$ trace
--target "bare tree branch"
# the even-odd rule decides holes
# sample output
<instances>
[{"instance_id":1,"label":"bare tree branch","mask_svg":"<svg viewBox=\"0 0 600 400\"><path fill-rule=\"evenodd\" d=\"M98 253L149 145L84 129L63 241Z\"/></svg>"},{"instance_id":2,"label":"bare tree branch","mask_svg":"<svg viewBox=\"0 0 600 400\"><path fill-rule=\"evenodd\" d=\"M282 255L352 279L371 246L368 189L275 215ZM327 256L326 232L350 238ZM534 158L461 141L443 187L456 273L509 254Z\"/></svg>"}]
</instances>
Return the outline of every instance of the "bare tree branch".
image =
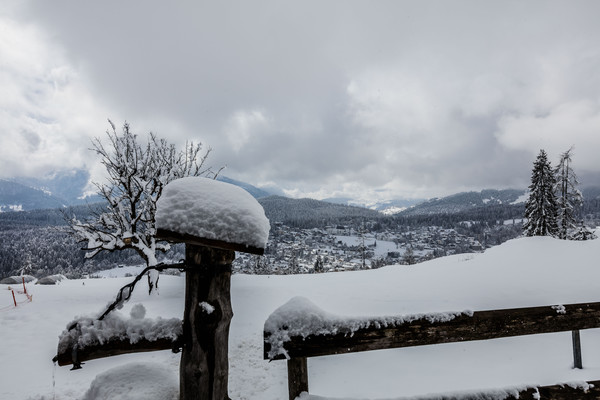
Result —
<instances>
[{"instance_id":1,"label":"bare tree branch","mask_svg":"<svg viewBox=\"0 0 600 400\"><path fill-rule=\"evenodd\" d=\"M101 197L106 200L107 206L104 211L98 210L91 213L92 217L86 221L80 221L74 217L68 220L72 232L78 241L87 242L86 257L90 258L103 251L113 251L127 249L134 249L149 267L157 265L157 253L169 250L167 242L157 244L155 222L156 203L161 196L165 185L174 180L188 176L201 176L216 177L210 167L204 167L211 148L202 153L202 144L186 143L184 149L178 151L174 145L150 132L145 143L141 143L127 122L123 123L122 131L118 132L113 122L108 120L110 127L106 132L107 140L105 144L98 138L93 139L91 150L99 156L107 172L107 184L94 183Z\"/></svg>"}]
</instances>

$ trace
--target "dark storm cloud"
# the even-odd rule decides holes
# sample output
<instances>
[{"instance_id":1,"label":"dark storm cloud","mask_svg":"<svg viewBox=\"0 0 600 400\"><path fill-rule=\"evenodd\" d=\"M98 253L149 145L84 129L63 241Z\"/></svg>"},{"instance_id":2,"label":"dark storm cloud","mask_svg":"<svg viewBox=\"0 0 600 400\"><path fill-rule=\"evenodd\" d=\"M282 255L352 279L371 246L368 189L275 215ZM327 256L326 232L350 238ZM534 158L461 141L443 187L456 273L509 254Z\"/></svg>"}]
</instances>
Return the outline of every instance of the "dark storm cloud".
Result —
<instances>
[{"instance_id":1,"label":"dark storm cloud","mask_svg":"<svg viewBox=\"0 0 600 400\"><path fill-rule=\"evenodd\" d=\"M42 109L56 122L35 124L55 137L55 147L81 146L82 140L63 140L85 131L86 138L103 135L106 117L128 120L139 133L150 130L179 143L198 138L212 147L211 164L228 166L225 173L254 184L276 184L295 195L330 196L430 196L486 187L526 186L533 159L541 147L556 155L575 144L577 164L589 171L600 169L595 162L600 140L596 132L600 121L599 26L596 21L600 4L592 1L535 1L481 2L477 1L399 2L311 1L207 2L109 1L97 3L57 1L17 3L5 10L4 23L10 23L14 31L33 30L28 41L37 45L33 54L41 69L17 74L22 83L13 89L24 99L22 108ZM31 84L47 95L33 107ZM60 103L47 110L50 99L58 89ZM43 84L34 79L39 75L54 76ZM82 155L71 163L84 162L85 151L73 151ZM4 46L5 52L14 54L18 46ZM13 56L12 66L28 61ZM77 124L72 121L73 111L78 112Z\"/></svg>"}]
</instances>

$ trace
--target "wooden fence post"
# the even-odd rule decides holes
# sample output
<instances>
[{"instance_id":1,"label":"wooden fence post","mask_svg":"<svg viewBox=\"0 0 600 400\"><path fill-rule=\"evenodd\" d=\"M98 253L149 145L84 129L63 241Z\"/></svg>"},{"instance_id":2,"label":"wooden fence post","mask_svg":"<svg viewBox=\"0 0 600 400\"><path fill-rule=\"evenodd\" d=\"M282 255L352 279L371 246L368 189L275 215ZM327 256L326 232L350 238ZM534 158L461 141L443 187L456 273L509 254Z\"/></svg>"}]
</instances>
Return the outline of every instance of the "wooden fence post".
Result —
<instances>
[{"instance_id":1,"label":"wooden fence post","mask_svg":"<svg viewBox=\"0 0 600 400\"><path fill-rule=\"evenodd\" d=\"M578 330L573 330L572 333L573 352L574 362L574 368L581 369L583 369L582 362L581 346L580 335L580 331Z\"/></svg>"},{"instance_id":2,"label":"wooden fence post","mask_svg":"<svg viewBox=\"0 0 600 400\"><path fill-rule=\"evenodd\" d=\"M288 383L289 399L294 399L299 396L303 392L308 392L308 377L307 358L303 357L296 358L292 358L287 361Z\"/></svg>"},{"instance_id":3,"label":"wooden fence post","mask_svg":"<svg viewBox=\"0 0 600 400\"><path fill-rule=\"evenodd\" d=\"M180 398L187 400L201 400L228 399L228 340L230 323L233 315L230 297L230 287L231 265L235 256L235 251L202 246L186 243L186 284L183 332L183 346L180 367Z\"/></svg>"}]
</instances>

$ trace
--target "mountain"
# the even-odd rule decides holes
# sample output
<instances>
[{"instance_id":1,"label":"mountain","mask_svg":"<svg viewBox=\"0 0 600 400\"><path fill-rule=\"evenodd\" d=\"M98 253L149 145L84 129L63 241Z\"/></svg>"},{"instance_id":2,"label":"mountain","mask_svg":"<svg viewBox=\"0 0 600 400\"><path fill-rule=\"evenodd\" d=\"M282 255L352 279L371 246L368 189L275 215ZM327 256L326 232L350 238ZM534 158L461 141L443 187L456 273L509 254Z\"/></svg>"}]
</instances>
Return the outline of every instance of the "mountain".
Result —
<instances>
[{"instance_id":1,"label":"mountain","mask_svg":"<svg viewBox=\"0 0 600 400\"><path fill-rule=\"evenodd\" d=\"M217 180L235 185L244 189L254 197L258 199L259 198L270 196L274 194L265 190L256 187L247 183L239 181L229 178L225 176L217 176Z\"/></svg>"},{"instance_id":2,"label":"mountain","mask_svg":"<svg viewBox=\"0 0 600 400\"><path fill-rule=\"evenodd\" d=\"M441 198L434 198L421 203L410 208L400 213L407 216L420 215L451 214L458 213L478 208L503 205L507 206L520 204L526 202L526 190L510 189L499 190L489 189L478 192L464 192Z\"/></svg>"},{"instance_id":3,"label":"mountain","mask_svg":"<svg viewBox=\"0 0 600 400\"><path fill-rule=\"evenodd\" d=\"M103 200L100 196L86 194L85 191L89 184L90 176L86 170L74 170L55 174L45 178L13 178L5 180L0 179L0 212L15 211L26 211L40 209L52 209L98 202ZM247 191L256 198L266 197L273 194L248 184L221 175L218 180L241 187Z\"/></svg>"},{"instance_id":4,"label":"mountain","mask_svg":"<svg viewBox=\"0 0 600 400\"><path fill-rule=\"evenodd\" d=\"M316 221L320 227L329 223L335 224L347 221L366 218L376 218L381 216L377 211L355 206L350 206L311 199L306 198L302 199L296 199L279 196L271 196L258 199L259 203L263 206L266 216L273 222L281 222L287 224L301 227L308 226L314 226Z\"/></svg>"},{"instance_id":5,"label":"mountain","mask_svg":"<svg viewBox=\"0 0 600 400\"><path fill-rule=\"evenodd\" d=\"M14 181L33 188L41 190L50 194L55 197L62 199L67 205L73 205L84 204L88 198L85 192L90 182L90 175L88 171L80 169L51 174L53 175L45 178L16 178ZM100 199L98 197L90 201L96 201Z\"/></svg>"},{"instance_id":6,"label":"mountain","mask_svg":"<svg viewBox=\"0 0 600 400\"><path fill-rule=\"evenodd\" d=\"M0 212L58 208L100 201L100 196L85 196L85 191L90 179L89 172L82 170L73 170L54 174L46 178L31 178L25 177L0 180Z\"/></svg>"},{"instance_id":7,"label":"mountain","mask_svg":"<svg viewBox=\"0 0 600 400\"><path fill-rule=\"evenodd\" d=\"M6 180L0 180L0 212L13 211L22 211L47 208L58 208L66 205L62 199L40 189L33 188L22 184Z\"/></svg>"},{"instance_id":8,"label":"mountain","mask_svg":"<svg viewBox=\"0 0 600 400\"><path fill-rule=\"evenodd\" d=\"M323 201L338 204L361 207L379 211L387 215L395 214L422 202L426 199L397 199L383 202L379 201L367 202L345 197L332 197L321 200Z\"/></svg>"}]
</instances>

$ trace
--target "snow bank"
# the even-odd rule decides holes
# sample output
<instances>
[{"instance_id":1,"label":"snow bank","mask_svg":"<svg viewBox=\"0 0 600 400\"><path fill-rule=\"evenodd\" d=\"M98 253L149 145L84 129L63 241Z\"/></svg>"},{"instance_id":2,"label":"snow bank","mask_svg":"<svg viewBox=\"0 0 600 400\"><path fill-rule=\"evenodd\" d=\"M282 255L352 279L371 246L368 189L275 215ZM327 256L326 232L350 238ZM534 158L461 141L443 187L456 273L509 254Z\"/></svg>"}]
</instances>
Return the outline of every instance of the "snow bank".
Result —
<instances>
[{"instance_id":1,"label":"snow bank","mask_svg":"<svg viewBox=\"0 0 600 400\"><path fill-rule=\"evenodd\" d=\"M174 181L165 186L163 193L157 203L156 222L156 228L168 230L183 234L188 234L207 239L217 240L261 248L265 248L268 238L270 225L262 207L251 195L242 188L226 183L211 179L200 177L186 177Z\"/></svg>"},{"instance_id":2,"label":"snow bank","mask_svg":"<svg viewBox=\"0 0 600 400\"><path fill-rule=\"evenodd\" d=\"M123 365L109 370L99 375L93 380L89 389L81 400L179 400L179 379L177 373L170 368L154 363L138 363L140 362Z\"/></svg>"},{"instance_id":3,"label":"snow bank","mask_svg":"<svg viewBox=\"0 0 600 400\"><path fill-rule=\"evenodd\" d=\"M268 355L271 359L279 355L283 355L289 358L284 348L285 343L291 340L291 337L300 337L305 338L310 335L333 335L338 334L351 335L358 330L373 327L378 329L397 326L417 320L424 319L431 323L438 322L446 322L462 315L473 316L471 311L419 314L377 317L341 317L325 312L309 300L300 296L293 298L273 312L268 318L264 327L265 332L269 334L267 341L272 345Z\"/></svg>"},{"instance_id":4,"label":"snow bank","mask_svg":"<svg viewBox=\"0 0 600 400\"><path fill-rule=\"evenodd\" d=\"M13 276L7 277L1 280L0 279L0 284L21 284L24 278L25 283L33 282L36 278L30 275L24 275L22 276Z\"/></svg>"},{"instance_id":5,"label":"snow bank","mask_svg":"<svg viewBox=\"0 0 600 400\"><path fill-rule=\"evenodd\" d=\"M62 280L67 279L65 275L59 274L55 274L57 275L50 275L42 278L37 281L36 284L45 285L55 285L62 281Z\"/></svg>"},{"instance_id":6,"label":"snow bank","mask_svg":"<svg viewBox=\"0 0 600 400\"><path fill-rule=\"evenodd\" d=\"M89 317L81 317L69 323L67 327L77 326L76 328L64 330L59 337L58 354L64 353L67 349L76 345L80 349L93 345L100 345L112 339L128 340L132 345L142 339L153 341L162 338L170 338L174 340L182 334L182 327L181 320L177 318L163 319L159 317L155 319L145 317L145 309L143 305L137 304L131 309L131 319L124 318L120 312L111 312L102 321Z\"/></svg>"}]
</instances>

